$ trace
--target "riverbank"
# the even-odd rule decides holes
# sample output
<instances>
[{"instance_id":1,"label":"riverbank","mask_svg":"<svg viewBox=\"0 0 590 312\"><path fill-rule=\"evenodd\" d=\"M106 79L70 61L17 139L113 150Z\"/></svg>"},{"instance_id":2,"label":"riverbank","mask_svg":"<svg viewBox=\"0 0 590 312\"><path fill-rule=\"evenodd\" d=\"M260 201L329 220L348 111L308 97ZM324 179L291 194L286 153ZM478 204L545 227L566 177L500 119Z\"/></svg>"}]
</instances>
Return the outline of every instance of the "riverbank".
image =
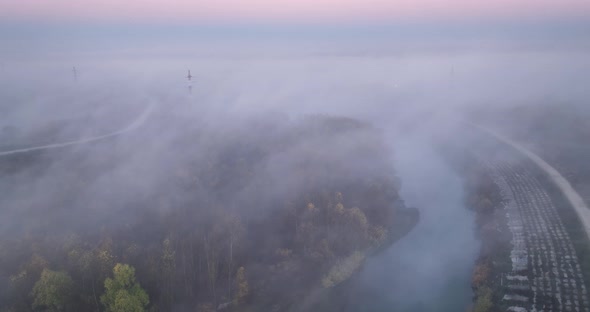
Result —
<instances>
[{"instance_id":1,"label":"riverbank","mask_svg":"<svg viewBox=\"0 0 590 312\"><path fill-rule=\"evenodd\" d=\"M474 213L465 207L463 187L460 177L449 167L427 136L419 137L407 137L397 141L395 166L403 183L399 193L409 207L418 207L420 219L418 223L408 234L389 247L368 258L361 271L340 287L336 289L324 300L325 304L312 310L321 311L355 312L408 311L464 311L472 300L471 281L471 274L480 244L474 237Z\"/></svg>"},{"instance_id":2,"label":"riverbank","mask_svg":"<svg viewBox=\"0 0 590 312\"><path fill-rule=\"evenodd\" d=\"M345 294L356 281L364 266L366 261L369 257L373 257L383 252L410 233L415 228L419 221L420 215L419 210L415 208L405 208L398 211L396 222L388 236L388 238L378 245L367 250L362 253L362 260L357 267L352 270L346 279L337 284L327 288L326 285L319 285L312 291L310 296L306 298L303 305L291 308L289 311L342 311L338 304Z\"/></svg>"}]
</instances>

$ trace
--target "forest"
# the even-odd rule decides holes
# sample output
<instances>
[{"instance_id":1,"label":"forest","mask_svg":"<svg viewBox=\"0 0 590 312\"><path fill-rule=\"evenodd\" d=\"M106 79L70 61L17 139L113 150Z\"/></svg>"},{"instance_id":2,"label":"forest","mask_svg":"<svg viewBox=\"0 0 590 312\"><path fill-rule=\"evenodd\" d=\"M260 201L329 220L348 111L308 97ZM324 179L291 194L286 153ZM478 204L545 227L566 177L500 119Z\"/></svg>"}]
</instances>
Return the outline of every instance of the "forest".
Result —
<instances>
[{"instance_id":1,"label":"forest","mask_svg":"<svg viewBox=\"0 0 590 312\"><path fill-rule=\"evenodd\" d=\"M322 116L309 116L296 119L280 118L255 118L237 121L222 129L207 123L197 126L187 120L175 120L174 131L160 128L84 148L11 156L0 159L0 177L2 181L0 255L0 311L280 311L293 310L315 290L336 287L359 270L371 252L390 242L400 223L398 218L407 209L399 195L400 183L392 166L392 151L379 130L367 123L349 118ZM131 156L123 146L149 146ZM166 138L165 143L154 143L156 138Z\"/></svg>"}]
</instances>

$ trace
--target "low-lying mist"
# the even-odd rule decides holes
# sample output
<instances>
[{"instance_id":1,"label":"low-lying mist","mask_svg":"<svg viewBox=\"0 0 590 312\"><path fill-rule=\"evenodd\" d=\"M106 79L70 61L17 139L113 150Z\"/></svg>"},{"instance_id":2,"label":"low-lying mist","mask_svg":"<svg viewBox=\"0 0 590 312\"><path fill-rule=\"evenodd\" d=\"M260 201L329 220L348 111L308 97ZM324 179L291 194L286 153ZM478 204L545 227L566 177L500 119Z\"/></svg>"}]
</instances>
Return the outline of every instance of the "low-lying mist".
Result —
<instances>
[{"instance_id":1,"label":"low-lying mist","mask_svg":"<svg viewBox=\"0 0 590 312\"><path fill-rule=\"evenodd\" d=\"M588 113L590 59L584 45L556 48L505 41L481 44L475 39L462 44L419 45L403 42L380 45L347 44L283 42L247 45L239 41L202 43L183 50L182 42L148 51L110 46L94 53L82 49L56 57L54 44L46 55L38 51L18 57L10 51L0 65L0 274L0 309L30 310L31 290L45 270L68 272L80 291L68 300L68 309L101 310L100 296L116 262L132 264L156 311L212 311L225 308L274 311L294 310L303 302L312 306L322 291L342 282L361 269L360 285L387 283L396 278L411 280L404 292L399 283L382 287L401 292L392 297L399 309L436 306L440 293L457 276L463 277L456 288L469 292L463 283L478 244L473 237L470 212L463 212L463 189L431 145L443 132L461 138L452 126L463 121L482 121L516 132L520 118L503 118L520 108L531 110L548 104ZM411 301L409 290L419 290L427 280L433 281L424 302ZM421 213L415 232L391 234L417 221L414 208ZM374 259L374 250L399 239L404 240ZM382 268L392 262L400 275L381 276ZM12 154L7 152L36 147L40 149ZM470 297L461 292L459 301Z\"/></svg>"}]
</instances>

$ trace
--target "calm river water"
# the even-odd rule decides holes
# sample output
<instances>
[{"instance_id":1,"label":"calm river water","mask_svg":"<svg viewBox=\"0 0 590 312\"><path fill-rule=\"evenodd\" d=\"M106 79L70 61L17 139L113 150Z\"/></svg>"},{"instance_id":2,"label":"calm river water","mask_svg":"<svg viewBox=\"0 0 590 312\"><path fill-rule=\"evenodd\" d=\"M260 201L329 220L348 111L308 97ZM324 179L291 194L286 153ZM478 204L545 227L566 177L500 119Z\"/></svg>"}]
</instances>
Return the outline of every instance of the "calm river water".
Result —
<instances>
[{"instance_id":1,"label":"calm river water","mask_svg":"<svg viewBox=\"0 0 590 312\"><path fill-rule=\"evenodd\" d=\"M464 194L461 180L426 141L417 137L396 142L396 156L395 165L402 182L401 194L409 207L417 207L420 211L420 221L410 233L385 251L369 259L360 274L346 285L333 293L322 310L347 311L446 311L452 312L463 311L471 304L472 294L470 286L471 274L479 248L479 243L474 236L474 214L463 205Z\"/></svg>"}]
</instances>

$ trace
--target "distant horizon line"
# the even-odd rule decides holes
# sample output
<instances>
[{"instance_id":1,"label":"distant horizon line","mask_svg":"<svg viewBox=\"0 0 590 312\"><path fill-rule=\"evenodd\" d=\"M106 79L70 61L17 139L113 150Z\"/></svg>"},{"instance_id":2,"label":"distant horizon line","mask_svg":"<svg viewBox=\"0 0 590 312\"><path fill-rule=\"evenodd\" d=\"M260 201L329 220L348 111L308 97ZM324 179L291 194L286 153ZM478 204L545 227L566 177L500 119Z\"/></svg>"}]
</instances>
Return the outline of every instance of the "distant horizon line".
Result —
<instances>
[{"instance_id":1,"label":"distant horizon line","mask_svg":"<svg viewBox=\"0 0 590 312\"><path fill-rule=\"evenodd\" d=\"M547 24L590 25L590 17L581 15L578 16L473 16L426 18L419 18L399 17L384 19L326 19L322 20L314 19L199 19L192 20L182 19L107 19L77 18L19 18L7 16L1 16L0 25L42 25L51 26L82 25L96 27L200 27L223 28L250 27L275 27L286 28L293 27L312 28L316 27L327 28L352 28L375 27L408 26L443 25L516 25Z\"/></svg>"},{"instance_id":2,"label":"distant horizon line","mask_svg":"<svg viewBox=\"0 0 590 312\"><path fill-rule=\"evenodd\" d=\"M517 34L522 32L527 33L550 33L590 35L590 19L568 19L561 19L473 20L469 19L459 20L412 20L378 21L347 23L297 23L241 22L225 23L215 22L171 23L155 22L151 23L143 22L121 22L111 23L91 21L27 21L16 19L5 19L0 22L0 38L27 35L36 36L49 33L65 35L94 35L115 34L119 36L138 34L149 34L153 35L174 33L182 36L187 35L230 35L327 35L340 34L361 35L394 35L399 34L414 35L450 32L457 34L485 35L494 33Z\"/></svg>"}]
</instances>

